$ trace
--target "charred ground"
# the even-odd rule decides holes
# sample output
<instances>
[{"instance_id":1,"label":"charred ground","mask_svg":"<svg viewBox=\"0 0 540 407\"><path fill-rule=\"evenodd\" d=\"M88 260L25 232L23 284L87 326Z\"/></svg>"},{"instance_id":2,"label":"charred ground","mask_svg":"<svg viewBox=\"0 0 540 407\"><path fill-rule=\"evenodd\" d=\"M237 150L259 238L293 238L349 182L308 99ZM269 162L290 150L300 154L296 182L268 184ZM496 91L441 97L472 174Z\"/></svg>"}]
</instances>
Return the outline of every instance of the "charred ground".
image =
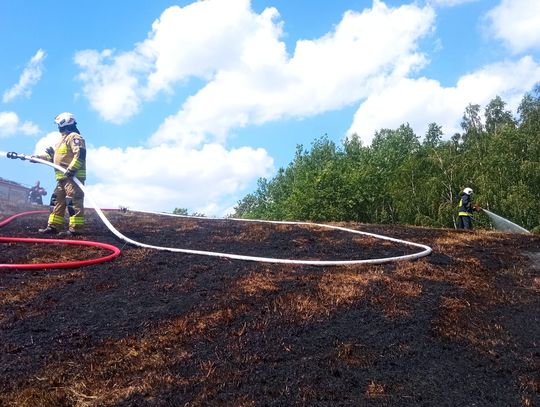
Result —
<instances>
[{"instance_id":1,"label":"charred ground","mask_svg":"<svg viewBox=\"0 0 540 407\"><path fill-rule=\"evenodd\" d=\"M115 244L124 251L112 262L71 270L31 271L0 271L0 406L195 406L218 405L245 406L356 406L360 405L491 406L532 406L540 404L540 271L538 265L540 236L342 223L349 228L378 233L430 245L435 253L419 260L376 266L319 267L266 264L165 252L127 246L115 239L94 214L89 216L85 239ZM325 229L246 223L223 220L198 220L114 212L108 215L115 227L133 239L156 245L270 257L337 260L394 256L414 252L415 248ZM103 254L99 249L57 246L0 244L0 261L15 263L77 260ZM15 220L0 230L2 236L37 237L36 229L43 226L47 215L36 215Z\"/></svg>"}]
</instances>

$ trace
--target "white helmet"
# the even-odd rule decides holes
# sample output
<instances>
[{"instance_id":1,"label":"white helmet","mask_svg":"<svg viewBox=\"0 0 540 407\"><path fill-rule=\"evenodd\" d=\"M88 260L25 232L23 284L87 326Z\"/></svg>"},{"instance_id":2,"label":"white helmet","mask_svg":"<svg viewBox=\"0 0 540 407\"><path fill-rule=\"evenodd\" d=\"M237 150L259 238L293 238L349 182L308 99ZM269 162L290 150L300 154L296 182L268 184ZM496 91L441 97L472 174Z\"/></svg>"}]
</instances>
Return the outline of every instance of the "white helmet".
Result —
<instances>
[{"instance_id":1,"label":"white helmet","mask_svg":"<svg viewBox=\"0 0 540 407\"><path fill-rule=\"evenodd\" d=\"M470 195L474 192L473 191L471 188L467 187L468 188L464 188L463 192L468 195Z\"/></svg>"},{"instance_id":2,"label":"white helmet","mask_svg":"<svg viewBox=\"0 0 540 407\"><path fill-rule=\"evenodd\" d=\"M68 112L64 112L55 117L55 122L59 128L62 128L66 126L76 124L76 120L74 115Z\"/></svg>"}]
</instances>

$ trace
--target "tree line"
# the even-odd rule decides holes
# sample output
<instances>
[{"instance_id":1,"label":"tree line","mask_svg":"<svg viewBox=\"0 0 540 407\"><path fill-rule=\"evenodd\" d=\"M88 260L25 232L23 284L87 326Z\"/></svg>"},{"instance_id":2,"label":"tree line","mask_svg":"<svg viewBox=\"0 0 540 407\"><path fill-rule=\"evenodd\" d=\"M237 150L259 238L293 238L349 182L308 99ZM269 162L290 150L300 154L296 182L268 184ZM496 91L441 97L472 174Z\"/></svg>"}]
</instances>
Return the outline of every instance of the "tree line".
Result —
<instances>
[{"instance_id":1,"label":"tree line","mask_svg":"<svg viewBox=\"0 0 540 407\"><path fill-rule=\"evenodd\" d=\"M465 109L461 123L461 131L443 141L442 126L431 122L422 140L407 123L396 129L382 129L376 132L371 145L365 146L355 134L338 145L325 136L313 141L310 150L298 144L293 161L285 168L280 168L272 179L259 178L256 190L238 201L233 216L256 219L325 221L354 221L366 223L407 224L434 227L455 227L460 193L464 187L470 187L475 191L474 200L479 205L528 229L540 230L540 83L532 91L524 94L515 117L500 96L496 96L483 110L479 104L469 104ZM481 227L490 227L487 216L475 215L475 225Z\"/></svg>"}]
</instances>

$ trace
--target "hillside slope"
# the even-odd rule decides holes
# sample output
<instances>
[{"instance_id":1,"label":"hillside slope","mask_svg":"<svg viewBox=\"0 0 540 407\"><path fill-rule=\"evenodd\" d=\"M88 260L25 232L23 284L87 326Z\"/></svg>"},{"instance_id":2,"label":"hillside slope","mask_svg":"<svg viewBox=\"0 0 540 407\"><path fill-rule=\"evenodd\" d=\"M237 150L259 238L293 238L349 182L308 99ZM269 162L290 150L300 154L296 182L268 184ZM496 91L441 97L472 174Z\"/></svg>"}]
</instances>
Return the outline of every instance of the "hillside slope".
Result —
<instances>
[{"instance_id":1,"label":"hillside slope","mask_svg":"<svg viewBox=\"0 0 540 407\"><path fill-rule=\"evenodd\" d=\"M0 406L196 406L219 405L244 406L356 406L360 405L449 406L531 406L540 404L540 271L538 265L540 236L356 224L342 225L430 245L435 253L417 261L374 266L319 267L265 264L141 249L119 243L94 214L88 218L87 239L115 244L123 249L122 256L111 262L73 270L31 271L0 271ZM242 223L222 220L197 220L114 212L109 215L113 224L128 236L148 244L274 257L325 259L373 258L416 251L408 247L315 228ZM0 261L11 263L72 260L96 256L96 250L50 246L0 245ZM0 230L0 236L33 237L46 221L46 214L17 219Z\"/></svg>"}]
</instances>

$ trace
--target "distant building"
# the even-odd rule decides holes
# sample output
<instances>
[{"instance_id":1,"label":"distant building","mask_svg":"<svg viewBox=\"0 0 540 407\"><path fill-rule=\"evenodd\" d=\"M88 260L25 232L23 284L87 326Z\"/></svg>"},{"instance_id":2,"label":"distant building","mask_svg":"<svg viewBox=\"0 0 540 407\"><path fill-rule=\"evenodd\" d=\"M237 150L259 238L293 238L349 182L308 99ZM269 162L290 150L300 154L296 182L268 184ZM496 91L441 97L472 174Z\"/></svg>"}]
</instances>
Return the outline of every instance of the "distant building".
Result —
<instances>
[{"instance_id":1,"label":"distant building","mask_svg":"<svg viewBox=\"0 0 540 407\"><path fill-rule=\"evenodd\" d=\"M28 201L28 196L30 189L18 183L0 177L0 205L25 205Z\"/></svg>"}]
</instances>

